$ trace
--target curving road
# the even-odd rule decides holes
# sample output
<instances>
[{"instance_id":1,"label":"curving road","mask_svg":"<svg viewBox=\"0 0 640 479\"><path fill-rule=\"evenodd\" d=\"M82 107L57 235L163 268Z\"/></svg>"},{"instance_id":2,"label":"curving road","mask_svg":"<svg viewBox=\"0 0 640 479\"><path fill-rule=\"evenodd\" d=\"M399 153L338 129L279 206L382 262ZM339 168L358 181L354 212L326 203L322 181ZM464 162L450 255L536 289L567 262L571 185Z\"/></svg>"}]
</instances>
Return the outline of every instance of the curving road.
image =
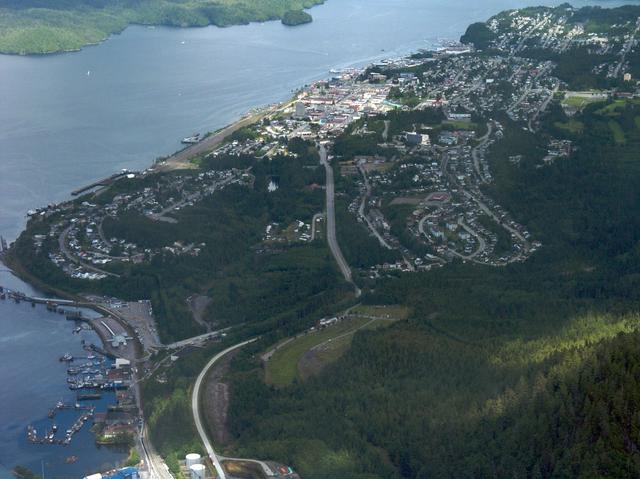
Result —
<instances>
[{"instance_id":1,"label":"curving road","mask_svg":"<svg viewBox=\"0 0 640 479\"><path fill-rule=\"evenodd\" d=\"M447 154L445 151L442 156L441 170L452 184L457 186L463 195L475 202L482 211L504 229L521 241L523 245L524 253L528 253L531 248L531 243L516 229L503 222L483 201L481 192L474 194L463 188L461 184L458 183L454 175L450 173L447 169L449 159ZM509 263L517 260L521 255L516 255L508 261Z\"/></svg>"},{"instance_id":2,"label":"curving road","mask_svg":"<svg viewBox=\"0 0 640 479\"><path fill-rule=\"evenodd\" d=\"M74 225L72 224L61 233L58 239L59 248L63 255L70 261L78 265L83 267L88 270L97 273L102 274L113 277L120 277L119 275L101 269L91 265L81 260L69 251L67 244L67 238L70 231Z\"/></svg>"},{"instance_id":3,"label":"curving road","mask_svg":"<svg viewBox=\"0 0 640 479\"><path fill-rule=\"evenodd\" d=\"M257 338L253 338L230 347L218 353L207 363L198 376L194 385L192 396L192 409L195 425L202 442L203 442L205 449L215 468L219 479L227 479L226 474L220 463L220 457L216 454L208 437L201 417L199 403L200 391L203 381L211 367L224 356L231 352L257 340Z\"/></svg>"}]
</instances>

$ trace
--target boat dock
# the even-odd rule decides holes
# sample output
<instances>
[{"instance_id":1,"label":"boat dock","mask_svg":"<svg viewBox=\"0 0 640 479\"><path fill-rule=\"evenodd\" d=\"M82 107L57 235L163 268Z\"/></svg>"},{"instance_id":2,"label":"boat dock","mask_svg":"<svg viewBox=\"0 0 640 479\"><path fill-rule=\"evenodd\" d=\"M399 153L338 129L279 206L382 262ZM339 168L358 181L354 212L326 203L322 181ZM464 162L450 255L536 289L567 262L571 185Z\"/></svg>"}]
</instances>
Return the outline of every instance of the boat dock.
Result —
<instances>
[{"instance_id":1,"label":"boat dock","mask_svg":"<svg viewBox=\"0 0 640 479\"><path fill-rule=\"evenodd\" d=\"M45 305L48 311L60 314L65 315L68 320L81 321L87 322L91 319L84 316L81 310L64 309L63 306L69 308L86 308L98 310L104 314L109 313L103 309L90 302L83 302L74 300L33 297L29 296L23 292L11 290L0 285L0 300L12 300L16 303L24 302L29 303L33 306L37 304L41 304Z\"/></svg>"},{"instance_id":2,"label":"boat dock","mask_svg":"<svg viewBox=\"0 0 640 479\"><path fill-rule=\"evenodd\" d=\"M59 411L64 410L69 410L88 411L92 413L96 408L93 406L82 406L78 404L65 404L61 402L58 402L55 407L48 411L48 417L52 419L56 416Z\"/></svg>"},{"instance_id":3,"label":"boat dock","mask_svg":"<svg viewBox=\"0 0 640 479\"><path fill-rule=\"evenodd\" d=\"M58 311L58 306L82 307L85 305L72 300L31 297L22 292L10 290L10 289L0 286L0 300L4 300L8 299L13 300L17 303L23 302L29 302L33 304L45 304L50 311ZM71 314L78 314L74 312Z\"/></svg>"},{"instance_id":4,"label":"boat dock","mask_svg":"<svg viewBox=\"0 0 640 479\"><path fill-rule=\"evenodd\" d=\"M123 171L123 172L115 174L101 180L99 180L86 186L82 187L71 192L71 196L77 196L83 193L96 188L108 186L112 184L116 181L129 174L131 174L127 171Z\"/></svg>"},{"instance_id":5,"label":"boat dock","mask_svg":"<svg viewBox=\"0 0 640 479\"><path fill-rule=\"evenodd\" d=\"M95 406L66 405L60 401L56 405L48 414L49 418L53 419L60 410L69 410L82 411L82 413L74 422L70 428L65 431L64 438L57 438L58 427L54 424L42 437L38 436L37 431L32 425L27 428L27 440L32 444L68 445L73 437L95 413Z\"/></svg>"}]
</instances>

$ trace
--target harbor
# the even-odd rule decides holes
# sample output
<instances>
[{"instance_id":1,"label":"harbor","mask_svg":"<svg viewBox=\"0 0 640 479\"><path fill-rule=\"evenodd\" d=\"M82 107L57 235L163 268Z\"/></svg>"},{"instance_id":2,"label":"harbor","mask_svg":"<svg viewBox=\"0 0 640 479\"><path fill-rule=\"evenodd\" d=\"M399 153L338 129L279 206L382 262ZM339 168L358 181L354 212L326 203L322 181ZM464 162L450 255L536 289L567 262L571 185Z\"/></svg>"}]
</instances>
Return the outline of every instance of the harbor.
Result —
<instances>
[{"instance_id":1,"label":"harbor","mask_svg":"<svg viewBox=\"0 0 640 479\"><path fill-rule=\"evenodd\" d=\"M95 406L80 406L79 404L71 405L64 404L61 400L56 405L54 409L50 410L48 415L50 419L54 419L58 412L62 410L71 410L80 412L80 414L65 432L63 437L58 437L59 427L53 423L43 436L38 436L38 432L34 426L28 426L27 431L27 439L32 444L69 445L74 435L79 432L88 420L94 416Z\"/></svg>"},{"instance_id":2,"label":"harbor","mask_svg":"<svg viewBox=\"0 0 640 479\"><path fill-rule=\"evenodd\" d=\"M127 390L131 384L132 378L129 361L119 358L108 357L106 352L96 354L97 347L82 340L82 348L86 354L78 354L66 353L58 358L58 362L66 365L66 381L68 389L77 392L75 403L60 400L48 411L47 416L50 421L44 428L44 432L41 436L34 425L28 425L26 433L28 442L33 445L57 445L66 446L70 445L74 436L81 431L86 422L93 421L94 428L97 424L104 424L108 419L109 411L120 411L122 399L132 399L114 394L120 390ZM116 404L108 404L106 412L96 417L96 407L92 401L101 400L104 392L112 392L116 398ZM70 413L74 415L73 420L66 429L60 428L57 422L60 414ZM118 429L119 431L128 430L131 434L135 434L135 429L125 427L135 423L133 414L127 418L128 423ZM81 405L80 401L86 402Z\"/></svg>"},{"instance_id":3,"label":"harbor","mask_svg":"<svg viewBox=\"0 0 640 479\"><path fill-rule=\"evenodd\" d=\"M125 459L128 451L120 446L102 446L96 443L98 437L95 431L101 432L106 414L118 404L118 396L127 390L99 389L69 389L69 368L88 370L89 376L97 369L108 369L116 360L99 352L105 353L101 339L88 322L102 315L91 310L80 308L72 301L60 300L50 301L5 270L0 272L1 294L5 297L0 302L0 358L6 362L10 360L12 365L3 375L3 386L0 390L0 400L12 406L0 411L0 463L0 477L10 477L10 466L20 464L34 471L41 471L44 464L45 477L82 477L96 470L97 466L108 465L115 467ZM67 353L74 358L71 362L59 361ZM36 433L29 436L28 426L32 427ZM84 379L85 374L80 372L76 377ZM67 431L72 433L67 441ZM22 391L18 397L14 391Z\"/></svg>"}]
</instances>

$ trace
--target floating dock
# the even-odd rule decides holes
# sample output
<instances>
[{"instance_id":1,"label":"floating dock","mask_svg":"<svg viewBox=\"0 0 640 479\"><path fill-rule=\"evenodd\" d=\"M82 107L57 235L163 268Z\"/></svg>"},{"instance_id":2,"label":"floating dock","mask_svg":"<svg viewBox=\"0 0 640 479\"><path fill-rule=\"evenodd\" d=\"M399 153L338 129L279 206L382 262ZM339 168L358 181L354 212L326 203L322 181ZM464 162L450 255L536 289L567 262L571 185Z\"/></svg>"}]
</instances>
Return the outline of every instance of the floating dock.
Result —
<instances>
[{"instance_id":1,"label":"floating dock","mask_svg":"<svg viewBox=\"0 0 640 479\"><path fill-rule=\"evenodd\" d=\"M70 444L72 438L84 425L90 418L94 416L95 406L82 406L78 404L72 405L67 405L59 401L56 406L48 412L48 417L53 419L60 410L68 409L71 410L82 411L82 414L78 417L70 428L66 430L64 438L57 438L58 427L54 424L42 437L39 437L35 428L32 426L27 427L27 440L32 444L66 445Z\"/></svg>"}]
</instances>

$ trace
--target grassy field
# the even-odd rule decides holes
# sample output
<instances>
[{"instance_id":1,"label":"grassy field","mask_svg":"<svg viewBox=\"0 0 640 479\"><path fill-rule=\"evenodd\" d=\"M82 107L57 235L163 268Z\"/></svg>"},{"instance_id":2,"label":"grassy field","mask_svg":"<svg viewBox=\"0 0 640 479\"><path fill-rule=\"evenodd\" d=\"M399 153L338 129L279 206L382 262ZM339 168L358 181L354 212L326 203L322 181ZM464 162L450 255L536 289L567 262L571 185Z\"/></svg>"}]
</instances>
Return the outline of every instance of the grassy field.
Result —
<instances>
[{"instance_id":1,"label":"grassy field","mask_svg":"<svg viewBox=\"0 0 640 479\"><path fill-rule=\"evenodd\" d=\"M345 320L317 332L304 335L288 343L274 354L267 364L265 376L266 382L279 387L283 387L293 382L295 378L304 379L318 372L324 367L337 359L348 350L355 332L368 329L374 329L392 324L394 320L406 319L412 310L404 306L392 305L388 306L368 305L360 305L348 311L352 319Z\"/></svg>"},{"instance_id":2,"label":"grassy field","mask_svg":"<svg viewBox=\"0 0 640 479\"><path fill-rule=\"evenodd\" d=\"M347 350L354 333L361 329L378 327L378 325L390 324L390 321L372 320L365 318L357 318L346 320L317 332L304 335L290 342L275 353L266 366L265 379L267 383L279 387L283 387L292 383L295 378L302 379L310 374L301 375L298 366L304 355L313 348L323 345L322 355L318 359L322 366L332 362ZM325 350L324 345L335 341L335 344Z\"/></svg>"},{"instance_id":3,"label":"grassy field","mask_svg":"<svg viewBox=\"0 0 640 479\"><path fill-rule=\"evenodd\" d=\"M393 319L389 320L370 319L361 326L341 334L322 342L306 352L298 361L297 370L298 377L303 380L320 372L323 368L339 359L348 350L357 331L372 330L390 326L394 321Z\"/></svg>"},{"instance_id":4,"label":"grassy field","mask_svg":"<svg viewBox=\"0 0 640 479\"><path fill-rule=\"evenodd\" d=\"M563 106L581 109L590 104L605 101L605 99L600 97L594 97L593 94L598 94L601 92L595 91L591 92L565 92L564 98L561 102Z\"/></svg>"}]
</instances>

